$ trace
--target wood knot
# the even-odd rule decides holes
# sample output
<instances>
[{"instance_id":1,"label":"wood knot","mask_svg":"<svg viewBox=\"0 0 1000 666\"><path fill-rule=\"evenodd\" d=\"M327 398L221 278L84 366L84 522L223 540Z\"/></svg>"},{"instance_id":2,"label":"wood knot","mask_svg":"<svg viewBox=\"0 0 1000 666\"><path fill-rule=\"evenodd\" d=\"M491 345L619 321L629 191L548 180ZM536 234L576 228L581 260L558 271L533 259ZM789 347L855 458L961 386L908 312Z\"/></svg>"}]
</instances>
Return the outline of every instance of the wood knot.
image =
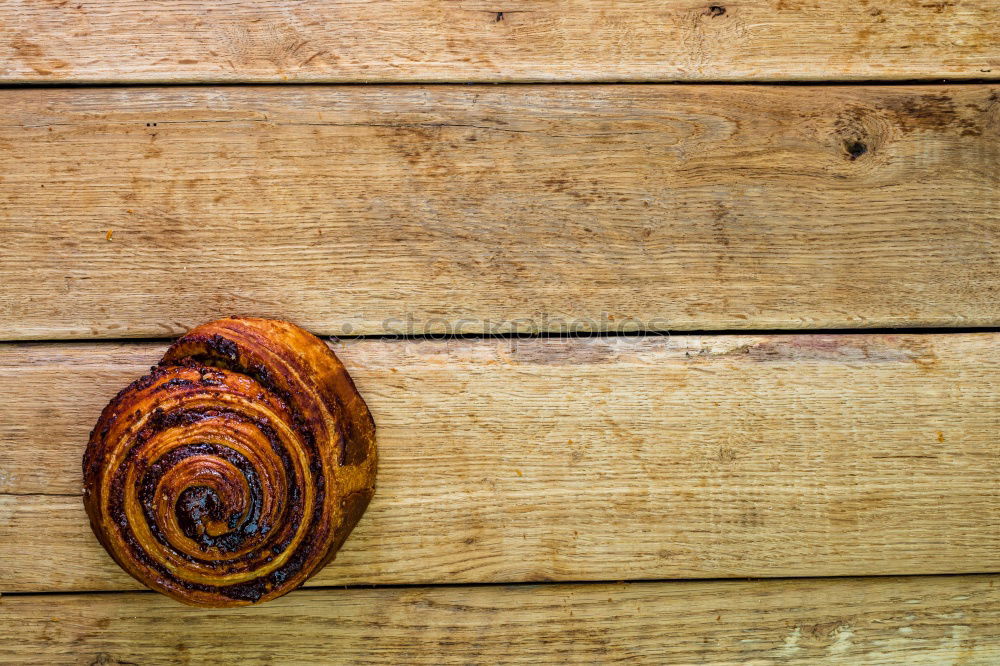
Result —
<instances>
[{"instance_id":1,"label":"wood knot","mask_svg":"<svg viewBox=\"0 0 1000 666\"><path fill-rule=\"evenodd\" d=\"M887 118L882 110L856 105L851 105L840 112L835 122L834 147L846 161L852 162L865 161L874 156L890 141L893 134L893 123Z\"/></svg>"},{"instance_id":2,"label":"wood knot","mask_svg":"<svg viewBox=\"0 0 1000 666\"><path fill-rule=\"evenodd\" d=\"M869 151L868 148L862 141L854 140L847 140L844 144L848 157L851 161L855 161Z\"/></svg>"}]
</instances>

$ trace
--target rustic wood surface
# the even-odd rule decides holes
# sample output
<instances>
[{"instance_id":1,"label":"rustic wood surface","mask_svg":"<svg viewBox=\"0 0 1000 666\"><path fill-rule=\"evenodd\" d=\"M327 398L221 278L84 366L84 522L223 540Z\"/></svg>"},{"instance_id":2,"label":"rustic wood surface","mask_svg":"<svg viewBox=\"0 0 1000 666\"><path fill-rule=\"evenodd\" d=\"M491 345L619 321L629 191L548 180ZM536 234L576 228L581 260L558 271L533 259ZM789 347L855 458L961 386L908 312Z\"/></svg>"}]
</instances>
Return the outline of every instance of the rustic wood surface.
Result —
<instances>
[{"instance_id":1,"label":"rustic wood surface","mask_svg":"<svg viewBox=\"0 0 1000 666\"><path fill-rule=\"evenodd\" d=\"M0 663L529 663L1000 664L1000 575L1000 557L999 332L837 335L819 329L1000 327L1000 5L982 0L817 0L478 2L60 1L0 2L0 124L0 340L48 340L0 344L0 629ZM159 358L166 343L107 339L165 338L229 313L288 318L323 336L374 336L330 341L354 376L378 423L381 463L375 500L337 559L303 589L265 606L227 611L188 608L140 588L112 562L92 535L82 506L80 460L90 429L105 401ZM611 332L604 338L400 340L397 334L512 332ZM32 87L36 84L200 83L200 87ZM749 335L615 336L622 331L739 331ZM215 83L405 83L364 86L228 86ZM932 85L690 85L917 81ZM591 83L600 85L412 85L422 83ZM764 335L767 329L814 331L808 335Z\"/></svg>"},{"instance_id":2,"label":"rustic wood surface","mask_svg":"<svg viewBox=\"0 0 1000 666\"><path fill-rule=\"evenodd\" d=\"M335 346L368 402L379 429L380 465L376 498L336 560L314 579L313 584L462 582L987 572L1000 570L1000 464L996 440L1000 427L996 379L1000 374L999 333L920 335L822 335L412 341L361 341ZM0 345L0 567L3 592L127 589L138 586L109 559L90 532L80 498L80 458L91 426L106 401L161 356L164 345L142 343L34 343Z\"/></svg>"},{"instance_id":3,"label":"rustic wood surface","mask_svg":"<svg viewBox=\"0 0 1000 666\"><path fill-rule=\"evenodd\" d=\"M0 600L0 626L16 628L17 639L0 641L0 660L6 663L148 664L153 663L508 663L607 663L621 661L650 663L853 664L994 664L1000 662L1000 589L996 576L957 576L949 577L565 585L303 590L258 608L208 611L188 608L154 594L6 596Z\"/></svg>"},{"instance_id":4,"label":"rustic wood surface","mask_svg":"<svg viewBox=\"0 0 1000 666\"><path fill-rule=\"evenodd\" d=\"M0 8L0 81L82 82L479 81L831 80L995 77L1000 70L1000 11L991 0L899 1L853 0L735 0L715 3L680 0L569 0L547 3L513 0L507 2L408 0L389 2L269 2L262 0L222 3L205 0L182 2L133 0L48 2L8 0Z\"/></svg>"},{"instance_id":5,"label":"rustic wood surface","mask_svg":"<svg viewBox=\"0 0 1000 666\"><path fill-rule=\"evenodd\" d=\"M996 326L1000 319L1000 85L920 87L631 86L150 88L0 90L0 339L166 336L219 316L246 313L290 319L320 334L666 329L792 329L901 326Z\"/></svg>"}]
</instances>

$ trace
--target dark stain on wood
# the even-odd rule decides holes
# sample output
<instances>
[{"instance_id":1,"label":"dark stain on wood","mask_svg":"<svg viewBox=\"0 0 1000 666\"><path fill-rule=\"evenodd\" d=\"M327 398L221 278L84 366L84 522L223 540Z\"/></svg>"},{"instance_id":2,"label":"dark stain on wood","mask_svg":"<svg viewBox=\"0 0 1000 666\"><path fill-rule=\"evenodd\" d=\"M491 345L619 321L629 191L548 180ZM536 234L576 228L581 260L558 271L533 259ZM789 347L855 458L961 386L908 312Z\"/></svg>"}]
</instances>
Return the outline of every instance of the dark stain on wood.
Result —
<instances>
[{"instance_id":1,"label":"dark stain on wood","mask_svg":"<svg viewBox=\"0 0 1000 666\"><path fill-rule=\"evenodd\" d=\"M903 132L959 130L962 136L980 136L982 132L982 125L975 116L970 117L967 112L957 108L952 97L943 93L929 93L921 95L890 96L885 99L886 109L893 117L897 125Z\"/></svg>"}]
</instances>

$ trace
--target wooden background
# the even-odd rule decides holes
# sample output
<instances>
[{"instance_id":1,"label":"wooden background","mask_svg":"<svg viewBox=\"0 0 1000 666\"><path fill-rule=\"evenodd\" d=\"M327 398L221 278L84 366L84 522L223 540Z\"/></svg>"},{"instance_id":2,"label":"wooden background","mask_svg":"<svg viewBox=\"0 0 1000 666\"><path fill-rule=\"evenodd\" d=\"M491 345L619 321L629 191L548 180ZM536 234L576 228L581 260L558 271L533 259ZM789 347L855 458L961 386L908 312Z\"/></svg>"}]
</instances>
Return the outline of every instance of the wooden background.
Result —
<instances>
[{"instance_id":1,"label":"wooden background","mask_svg":"<svg viewBox=\"0 0 1000 666\"><path fill-rule=\"evenodd\" d=\"M1000 133L1000 7L985 0L737 0L716 4L665 0L531 2L139 2L14 0L0 5L0 590L0 663L374 662L923 663L995 664L1000 659ZM80 459L90 428L106 401L159 357L171 337L205 320L233 314L285 317L327 338L353 374L378 423L381 458L376 499L336 560L301 590L262 607L203 612L143 590L111 561L91 534L81 503Z\"/></svg>"}]
</instances>

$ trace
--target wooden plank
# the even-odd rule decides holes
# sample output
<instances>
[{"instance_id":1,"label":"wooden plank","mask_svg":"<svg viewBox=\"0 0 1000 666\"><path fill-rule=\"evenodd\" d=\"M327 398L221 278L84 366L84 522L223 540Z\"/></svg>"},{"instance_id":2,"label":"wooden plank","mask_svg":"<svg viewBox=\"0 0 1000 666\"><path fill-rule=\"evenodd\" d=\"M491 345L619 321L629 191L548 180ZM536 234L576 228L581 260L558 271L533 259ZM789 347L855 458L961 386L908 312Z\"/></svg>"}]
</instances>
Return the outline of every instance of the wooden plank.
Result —
<instances>
[{"instance_id":1,"label":"wooden plank","mask_svg":"<svg viewBox=\"0 0 1000 666\"><path fill-rule=\"evenodd\" d=\"M1000 325L1000 86L880 87L627 86L182 88L0 91L0 337L45 339L171 335L218 316L249 314L290 319L320 334L668 329L708 330Z\"/></svg>"},{"instance_id":2,"label":"wooden plank","mask_svg":"<svg viewBox=\"0 0 1000 666\"><path fill-rule=\"evenodd\" d=\"M1000 483L997 334L747 336L358 342L337 347L378 423L380 462L377 496L336 560L312 584L500 582L984 572L1000 571ZM0 483L0 566L2 591L78 591L137 587L106 555L90 532L80 497L80 460L89 429L107 399L161 355L163 345L94 343L35 344L0 346Z\"/></svg>"},{"instance_id":3,"label":"wooden plank","mask_svg":"<svg viewBox=\"0 0 1000 666\"><path fill-rule=\"evenodd\" d=\"M203 0L182 3L134 0L41 3L33 0L8 0L0 10L0 79L7 82L192 82L645 81L979 78L1000 72L1000 13L990 0L919 1L876 3L866 0L735 0L719 3L678 0L567 0L559 3L414 0L306 3L253 0L224 4Z\"/></svg>"},{"instance_id":4,"label":"wooden plank","mask_svg":"<svg viewBox=\"0 0 1000 666\"><path fill-rule=\"evenodd\" d=\"M1000 589L996 576L565 585L304 590L256 608L216 610L192 609L155 594L8 596L0 600L0 625L16 629L17 640L0 641L0 659L5 663L258 663L559 663L606 663L621 661L652 663L992 664L1000 661Z\"/></svg>"}]
</instances>

